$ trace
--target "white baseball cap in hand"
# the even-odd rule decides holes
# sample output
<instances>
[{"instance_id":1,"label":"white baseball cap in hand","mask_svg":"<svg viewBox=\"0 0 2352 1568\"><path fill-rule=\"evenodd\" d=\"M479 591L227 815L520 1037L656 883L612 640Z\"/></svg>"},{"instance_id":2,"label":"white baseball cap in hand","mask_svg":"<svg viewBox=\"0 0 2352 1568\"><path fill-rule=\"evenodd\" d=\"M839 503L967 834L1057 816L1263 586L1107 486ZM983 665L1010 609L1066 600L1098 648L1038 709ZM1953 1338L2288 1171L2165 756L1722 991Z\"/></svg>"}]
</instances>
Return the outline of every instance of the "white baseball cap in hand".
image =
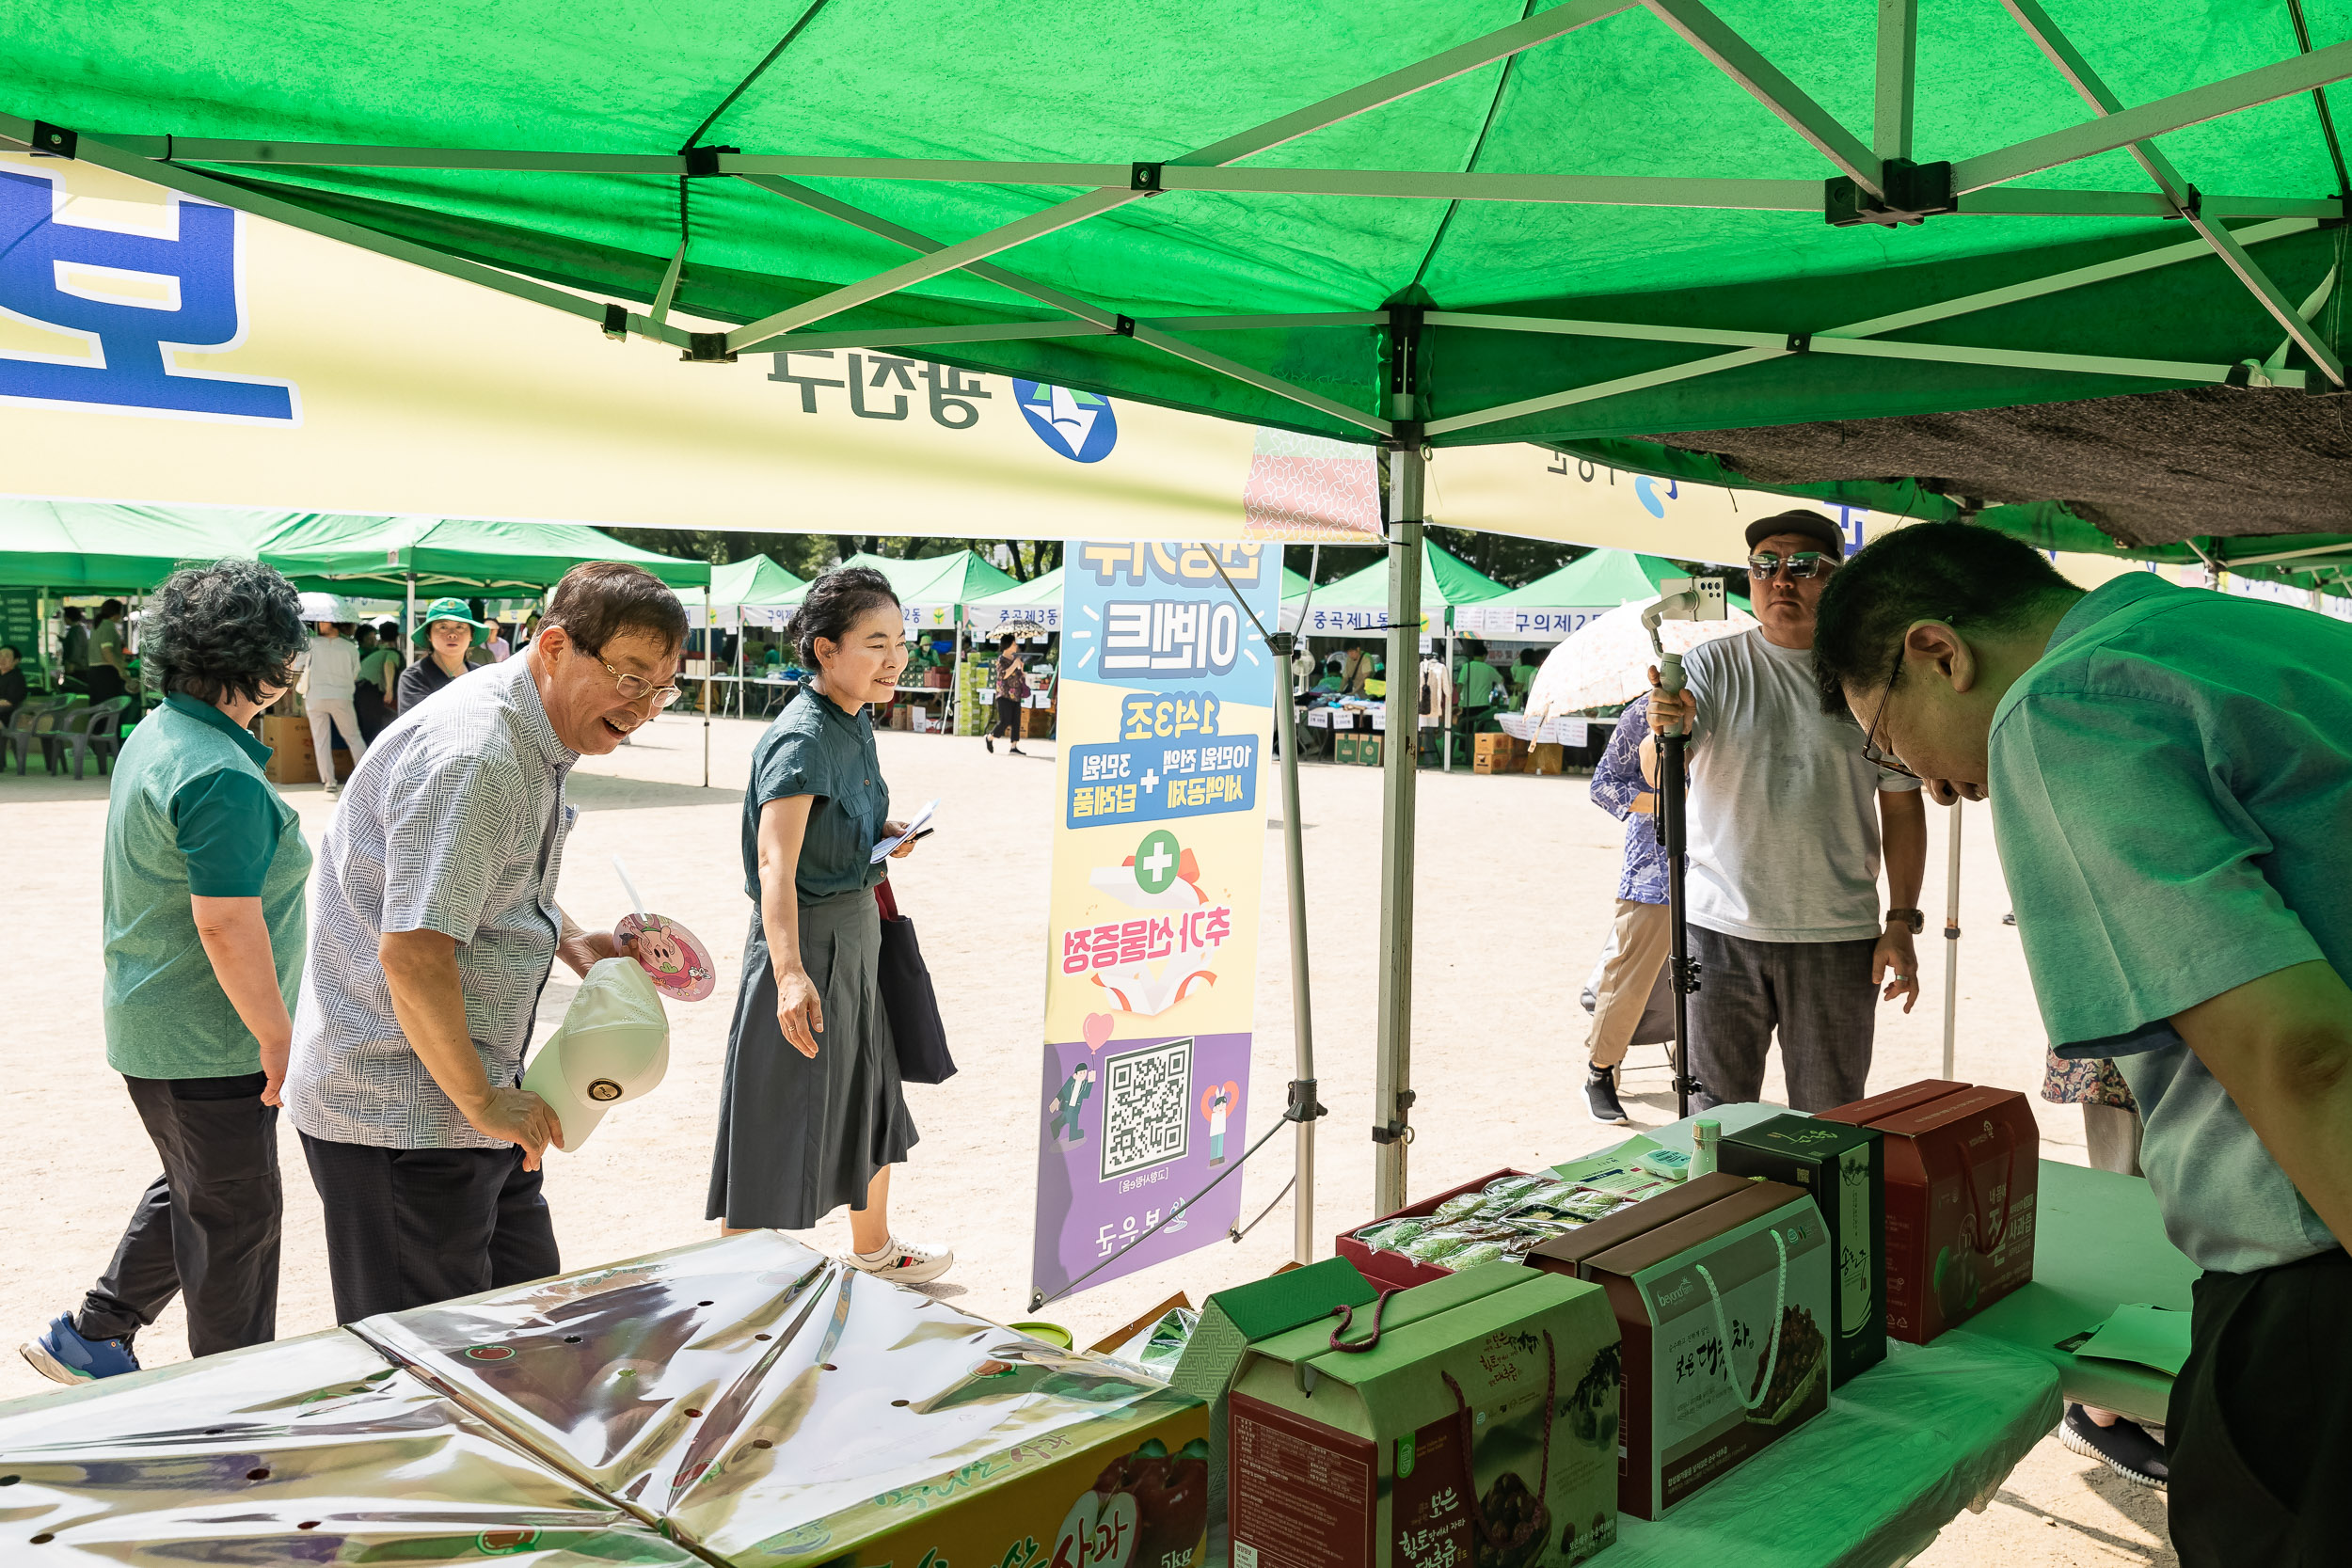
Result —
<instances>
[{"instance_id":1,"label":"white baseball cap in hand","mask_svg":"<svg viewBox=\"0 0 2352 1568\"><path fill-rule=\"evenodd\" d=\"M521 1085L546 1101L561 1124L564 1148L577 1152L612 1106L651 1091L665 1076L669 1053L666 1014L651 979L633 958L615 958L597 961L584 977L559 1027L532 1059Z\"/></svg>"}]
</instances>

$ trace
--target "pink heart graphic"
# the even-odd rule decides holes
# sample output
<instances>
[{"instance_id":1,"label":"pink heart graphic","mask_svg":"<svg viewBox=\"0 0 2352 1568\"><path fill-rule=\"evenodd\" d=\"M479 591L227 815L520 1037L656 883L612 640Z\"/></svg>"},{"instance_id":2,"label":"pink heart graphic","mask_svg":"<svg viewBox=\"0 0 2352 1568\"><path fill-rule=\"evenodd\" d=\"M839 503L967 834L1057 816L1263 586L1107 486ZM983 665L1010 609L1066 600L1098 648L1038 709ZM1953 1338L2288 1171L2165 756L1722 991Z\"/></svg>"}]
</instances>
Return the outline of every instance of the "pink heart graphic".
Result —
<instances>
[{"instance_id":1,"label":"pink heart graphic","mask_svg":"<svg viewBox=\"0 0 2352 1568\"><path fill-rule=\"evenodd\" d=\"M1083 1034L1089 1045L1090 1053L1099 1052L1110 1039L1115 1023L1113 1016L1106 1013L1090 1013L1084 1018Z\"/></svg>"}]
</instances>

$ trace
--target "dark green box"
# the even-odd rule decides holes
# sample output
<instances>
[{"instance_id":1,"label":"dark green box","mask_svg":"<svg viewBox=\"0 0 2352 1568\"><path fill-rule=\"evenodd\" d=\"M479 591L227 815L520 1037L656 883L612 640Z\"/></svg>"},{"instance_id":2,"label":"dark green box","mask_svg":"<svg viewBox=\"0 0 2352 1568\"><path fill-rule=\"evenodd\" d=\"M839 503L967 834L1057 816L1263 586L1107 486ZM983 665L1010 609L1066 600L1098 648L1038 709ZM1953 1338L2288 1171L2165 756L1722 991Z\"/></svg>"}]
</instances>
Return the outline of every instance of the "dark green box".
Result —
<instances>
[{"instance_id":1,"label":"dark green box","mask_svg":"<svg viewBox=\"0 0 2352 1568\"><path fill-rule=\"evenodd\" d=\"M1838 1386L1885 1358L1886 1249L1885 1152L1880 1131L1789 1114L1722 1136L1718 1167L1724 1172L1784 1182L1810 1192L1823 1216L1834 1249L1836 1322L1831 1358L1832 1386Z\"/></svg>"}]
</instances>

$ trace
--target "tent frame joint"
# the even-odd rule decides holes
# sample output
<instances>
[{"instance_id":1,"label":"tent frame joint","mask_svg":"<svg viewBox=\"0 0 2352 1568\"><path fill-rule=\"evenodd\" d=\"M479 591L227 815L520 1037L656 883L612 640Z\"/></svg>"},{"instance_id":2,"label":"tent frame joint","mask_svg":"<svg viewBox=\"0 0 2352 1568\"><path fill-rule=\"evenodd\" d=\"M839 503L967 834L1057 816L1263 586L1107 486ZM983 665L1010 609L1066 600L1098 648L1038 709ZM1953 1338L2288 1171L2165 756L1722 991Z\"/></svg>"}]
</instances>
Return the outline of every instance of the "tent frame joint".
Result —
<instances>
[{"instance_id":1,"label":"tent frame joint","mask_svg":"<svg viewBox=\"0 0 2352 1568\"><path fill-rule=\"evenodd\" d=\"M689 334L685 351L680 356L681 360L690 362L732 364L738 362L738 354L728 347L726 332L694 332Z\"/></svg>"},{"instance_id":2,"label":"tent frame joint","mask_svg":"<svg viewBox=\"0 0 2352 1568\"><path fill-rule=\"evenodd\" d=\"M78 157L78 135L75 131L36 119L33 122L29 145L32 155L71 160Z\"/></svg>"},{"instance_id":3,"label":"tent frame joint","mask_svg":"<svg viewBox=\"0 0 2352 1568\"><path fill-rule=\"evenodd\" d=\"M1163 179L1164 163L1150 161L1136 161L1131 166L1129 190L1154 195L1164 192Z\"/></svg>"},{"instance_id":4,"label":"tent frame joint","mask_svg":"<svg viewBox=\"0 0 2352 1568\"><path fill-rule=\"evenodd\" d=\"M685 178L717 178L731 172L722 169L719 160L723 155L740 155L742 149L731 146L691 146L682 150Z\"/></svg>"},{"instance_id":5,"label":"tent frame joint","mask_svg":"<svg viewBox=\"0 0 2352 1568\"><path fill-rule=\"evenodd\" d=\"M1947 160L1918 165L1906 157L1888 157L1882 162L1884 198L1876 197L1851 176L1833 176L1824 182L1824 218L1831 227L1850 227L1867 224L1890 227L1920 225L1928 216L1959 213L1960 204L1953 186L1952 166Z\"/></svg>"},{"instance_id":6,"label":"tent frame joint","mask_svg":"<svg viewBox=\"0 0 2352 1568\"><path fill-rule=\"evenodd\" d=\"M605 338L617 341L625 341L628 335L628 310L625 305L608 302L604 308L600 329Z\"/></svg>"}]
</instances>

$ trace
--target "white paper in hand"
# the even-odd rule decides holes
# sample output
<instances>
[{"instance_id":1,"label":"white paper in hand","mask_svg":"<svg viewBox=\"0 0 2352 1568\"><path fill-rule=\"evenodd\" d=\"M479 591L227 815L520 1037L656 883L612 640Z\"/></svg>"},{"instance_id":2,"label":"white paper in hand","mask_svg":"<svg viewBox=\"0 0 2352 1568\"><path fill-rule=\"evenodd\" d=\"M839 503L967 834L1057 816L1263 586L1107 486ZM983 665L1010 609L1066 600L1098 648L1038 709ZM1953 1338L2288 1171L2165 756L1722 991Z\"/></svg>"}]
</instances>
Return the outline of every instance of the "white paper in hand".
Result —
<instances>
[{"instance_id":1,"label":"white paper in hand","mask_svg":"<svg viewBox=\"0 0 2352 1568\"><path fill-rule=\"evenodd\" d=\"M907 824L905 830L900 834L879 841L872 849L868 863L878 863L909 841L929 823L940 801L935 799L924 806L920 813Z\"/></svg>"}]
</instances>

